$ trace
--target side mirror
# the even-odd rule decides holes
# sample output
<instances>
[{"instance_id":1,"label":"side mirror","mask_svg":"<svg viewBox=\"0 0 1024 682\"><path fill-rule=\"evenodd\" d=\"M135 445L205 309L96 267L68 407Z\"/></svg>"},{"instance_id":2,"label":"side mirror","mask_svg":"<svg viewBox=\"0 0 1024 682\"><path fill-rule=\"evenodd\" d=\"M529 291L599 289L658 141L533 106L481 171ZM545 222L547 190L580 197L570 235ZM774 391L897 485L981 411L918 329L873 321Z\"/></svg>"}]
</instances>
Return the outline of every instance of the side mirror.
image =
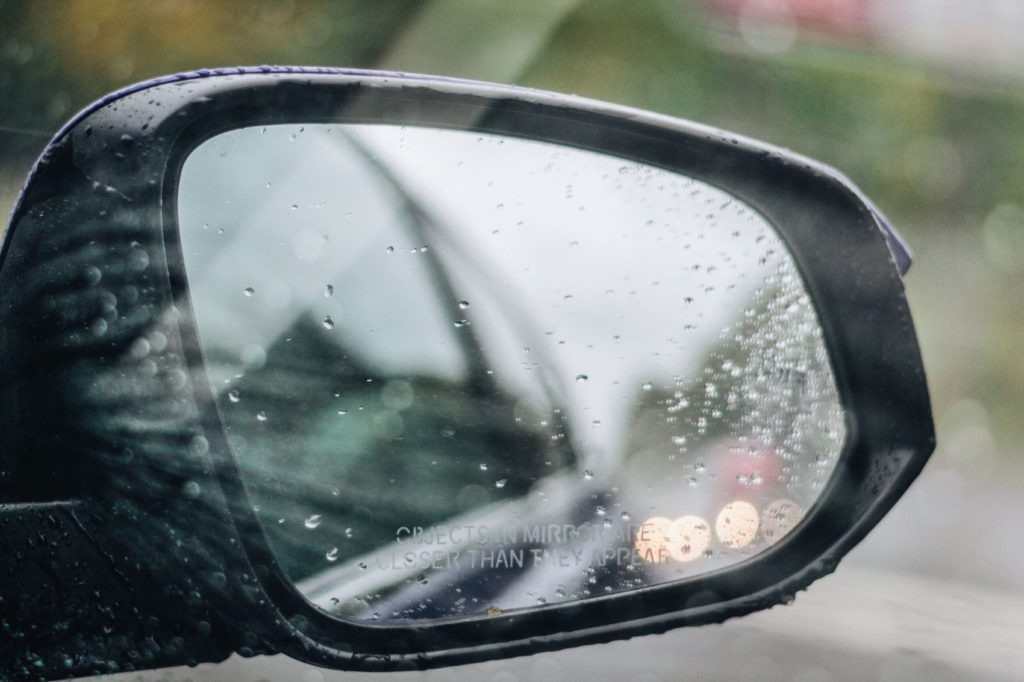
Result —
<instances>
[{"instance_id":1,"label":"side mirror","mask_svg":"<svg viewBox=\"0 0 1024 682\"><path fill-rule=\"evenodd\" d=\"M377 670L436 667L716 622L786 601L833 567L878 522L915 478L935 445L926 383L901 282L910 254L876 209L838 172L790 153L694 124L587 100L504 86L408 75L296 68L187 74L137 86L94 105L57 134L28 181L0 253L0 402L3 542L7 672L51 678L278 652L335 668Z\"/></svg>"}]
</instances>

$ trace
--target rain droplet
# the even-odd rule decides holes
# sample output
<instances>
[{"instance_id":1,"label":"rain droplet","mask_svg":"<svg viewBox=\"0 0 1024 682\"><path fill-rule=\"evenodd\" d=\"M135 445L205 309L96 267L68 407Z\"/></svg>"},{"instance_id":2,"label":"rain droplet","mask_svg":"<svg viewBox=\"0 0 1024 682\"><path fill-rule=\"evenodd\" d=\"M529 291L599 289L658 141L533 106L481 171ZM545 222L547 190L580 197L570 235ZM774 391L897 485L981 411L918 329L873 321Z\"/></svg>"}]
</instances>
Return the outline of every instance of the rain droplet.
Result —
<instances>
[{"instance_id":1,"label":"rain droplet","mask_svg":"<svg viewBox=\"0 0 1024 682\"><path fill-rule=\"evenodd\" d=\"M672 436L672 443L677 446L682 446L686 444L687 440L685 436Z\"/></svg>"},{"instance_id":2,"label":"rain droplet","mask_svg":"<svg viewBox=\"0 0 1024 682\"><path fill-rule=\"evenodd\" d=\"M480 463L479 467L481 471L487 471L488 469L488 467L487 463Z\"/></svg>"},{"instance_id":3,"label":"rain droplet","mask_svg":"<svg viewBox=\"0 0 1024 682\"><path fill-rule=\"evenodd\" d=\"M337 560L339 556L339 549L336 547L332 547L325 555L326 561L333 562Z\"/></svg>"},{"instance_id":4,"label":"rain droplet","mask_svg":"<svg viewBox=\"0 0 1024 682\"><path fill-rule=\"evenodd\" d=\"M622 513L621 511L621 516L622 520L626 521L630 520L631 517L629 513L630 512L624 511Z\"/></svg>"},{"instance_id":5,"label":"rain droplet","mask_svg":"<svg viewBox=\"0 0 1024 682\"><path fill-rule=\"evenodd\" d=\"M585 480L592 480L594 476L593 472L589 470L585 470L583 473L583 476Z\"/></svg>"},{"instance_id":6,"label":"rain droplet","mask_svg":"<svg viewBox=\"0 0 1024 682\"><path fill-rule=\"evenodd\" d=\"M306 518L304 524L307 529L315 529L321 524L322 520L322 516L318 514L314 514Z\"/></svg>"},{"instance_id":7,"label":"rain droplet","mask_svg":"<svg viewBox=\"0 0 1024 682\"><path fill-rule=\"evenodd\" d=\"M324 291L324 295L326 298L330 298L333 294L334 293L334 289L333 285L329 284L328 283L325 287Z\"/></svg>"},{"instance_id":8,"label":"rain droplet","mask_svg":"<svg viewBox=\"0 0 1024 682\"><path fill-rule=\"evenodd\" d=\"M347 527L344 531L344 536L349 539L353 537L354 533L352 529L353 528Z\"/></svg>"},{"instance_id":9,"label":"rain droplet","mask_svg":"<svg viewBox=\"0 0 1024 682\"><path fill-rule=\"evenodd\" d=\"M469 325L470 324L468 320L464 319L461 319L454 322L454 326L457 328L461 328Z\"/></svg>"},{"instance_id":10,"label":"rain droplet","mask_svg":"<svg viewBox=\"0 0 1024 682\"><path fill-rule=\"evenodd\" d=\"M243 292L245 296L249 297L253 296L254 292L254 288L252 287L246 287Z\"/></svg>"},{"instance_id":11,"label":"rain droplet","mask_svg":"<svg viewBox=\"0 0 1024 682\"><path fill-rule=\"evenodd\" d=\"M589 379L588 375L584 374L578 374L574 379L578 382L583 382L588 380Z\"/></svg>"},{"instance_id":12,"label":"rain droplet","mask_svg":"<svg viewBox=\"0 0 1024 682\"><path fill-rule=\"evenodd\" d=\"M341 416L344 416L348 414L348 410L346 409L337 409L337 414Z\"/></svg>"},{"instance_id":13,"label":"rain droplet","mask_svg":"<svg viewBox=\"0 0 1024 682\"><path fill-rule=\"evenodd\" d=\"M500 489L504 488L507 482L507 479L500 479L495 482L495 487L499 489Z\"/></svg>"},{"instance_id":14,"label":"rain droplet","mask_svg":"<svg viewBox=\"0 0 1024 682\"><path fill-rule=\"evenodd\" d=\"M265 422L267 419L267 415L265 411L261 411L256 414L256 419L261 422Z\"/></svg>"},{"instance_id":15,"label":"rain droplet","mask_svg":"<svg viewBox=\"0 0 1024 682\"><path fill-rule=\"evenodd\" d=\"M650 382L644 382L642 385L642 390L645 391L651 391L653 388L653 384Z\"/></svg>"},{"instance_id":16,"label":"rain droplet","mask_svg":"<svg viewBox=\"0 0 1024 682\"><path fill-rule=\"evenodd\" d=\"M385 252L389 254L394 253L395 249L394 246L388 246L385 250Z\"/></svg>"},{"instance_id":17,"label":"rain droplet","mask_svg":"<svg viewBox=\"0 0 1024 682\"><path fill-rule=\"evenodd\" d=\"M322 323L324 328L330 330L334 329L335 324L330 316L326 316Z\"/></svg>"},{"instance_id":18,"label":"rain droplet","mask_svg":"<svg viewBox=\"0 0 1024 682\"><path fill-rule=\"evenodd\" d=\"M604 506L603 506L598 505L595 509L595 514L598 516L605 516L606 512L606 510Z\"/></svg>"},{"instance_id":19,"label":"rain droplet","mask_svg":"<svg viewBox=\"0 0 1024 682\"><path fill-rule=\"evenodd\" d=\"M469 303L469 302L465 300L462 300L458 302L458 304L459 308L464 310L468 308L470 304Z\"/></svg>"},{"instance_id":20,"label":"rain droplet","mask_svg":"<svg viewBox=\"0 0 1024 682\"><path fill-rule=\"evenodd\" d=\"M234 390L229 391L228 396L230 402L234 403L238 403L240 400L240 392L236 389L232 389Z\"/></svg>"},{"instance_id":21,"label":"rain droplet","mask_svg":"<svg viewBox=\"0 0 1024 682\"><path fill-rule=\"evenodd\" d=\"M89 266L84 269L84 274L86 281L89 286L95 286L102 280L102 273L96 266Z\"/></svg>"}]
</instances>

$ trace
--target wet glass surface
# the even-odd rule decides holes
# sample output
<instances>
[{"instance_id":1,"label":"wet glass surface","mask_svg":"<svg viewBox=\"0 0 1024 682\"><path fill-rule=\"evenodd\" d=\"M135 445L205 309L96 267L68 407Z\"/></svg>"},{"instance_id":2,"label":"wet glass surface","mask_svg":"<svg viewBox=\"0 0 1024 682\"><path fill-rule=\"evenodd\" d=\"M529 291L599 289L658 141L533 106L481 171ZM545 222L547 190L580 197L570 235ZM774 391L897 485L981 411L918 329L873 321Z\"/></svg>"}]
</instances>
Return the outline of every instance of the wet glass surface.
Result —
<instances>
[{"instance_id":1,"label":"wet glass surface","mask_svg":"<svg viewBox=\"0 0 1024 682\"><path fill-rule=\"evenodd\" d=\"M304 594L324 609L350 618L392 620L484 614L578 599L686 578L740 562L762 552L795 526L821 494L846 440L843 414L815 314L790 256L772 228L755 211L713 187L662 170L585 151L476 133L395 127L317 124L248 128L220 135L193 152L182 171L177 207L189 287L216 402L255 508L280 563Z\"/></svg>"}]
</instances>

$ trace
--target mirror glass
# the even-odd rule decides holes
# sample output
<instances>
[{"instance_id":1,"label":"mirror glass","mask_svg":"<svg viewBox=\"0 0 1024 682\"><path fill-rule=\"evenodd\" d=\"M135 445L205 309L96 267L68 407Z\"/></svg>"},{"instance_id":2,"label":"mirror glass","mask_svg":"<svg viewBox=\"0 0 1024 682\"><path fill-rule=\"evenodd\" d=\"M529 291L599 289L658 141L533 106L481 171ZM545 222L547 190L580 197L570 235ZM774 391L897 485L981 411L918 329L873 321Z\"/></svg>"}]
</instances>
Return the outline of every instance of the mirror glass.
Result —
<instances>
[{"instance_id":1,"label":"mirror glass","mask_svg":"<svg viewBox=\"0 0 1024 682\"><path fill-rule=\"evenodd\" d=\"M815 312L786 245L761 215L726 193L688 177L587 150L474 132L379 125L312 124L253 127L226 132L203 143L185 160L176 207L188 286L214 399L206 408L219 413L256 514L285 573L311 602L343 618L387 621L494 615L690 578L756 557L796 526L823 492L846 441L844 414Z\"/></svg>"}]
</instances>

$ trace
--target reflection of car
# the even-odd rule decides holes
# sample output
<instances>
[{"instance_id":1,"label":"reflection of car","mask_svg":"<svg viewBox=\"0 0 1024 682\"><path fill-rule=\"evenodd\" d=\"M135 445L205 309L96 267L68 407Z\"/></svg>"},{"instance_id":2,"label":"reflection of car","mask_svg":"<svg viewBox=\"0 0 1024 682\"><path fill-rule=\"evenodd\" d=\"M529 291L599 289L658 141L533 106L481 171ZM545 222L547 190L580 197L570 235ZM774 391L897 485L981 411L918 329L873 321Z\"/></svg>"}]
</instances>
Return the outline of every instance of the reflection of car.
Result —
<instances>
[{"instance_id":1,"label":"reflection of car","mask_svg":"<svg viewBox=\"0 0 1024 682\"><path fill-rule=\"evenodd\" d=\"M575 436L572 425L603 404L562 399L569 356L552 359L548 340L531 331L543 301L517 273L504 278L493 254L477 253L464 227L481 221L472 210L455 204L443 220L418 202L400 180L410 162L389 151L382 132L370 149L361 130L301 143L288 129L260 131L261 146L239 162L245 169L271 165L295 170L266 183L257 204L240 217L234 207L250 203L231 183L184 210L182 240L207 363L214 363L219 410L269 539L290 578L328 610L388 619L514 608L524 600L551 603L712 570L765 547L756 529L767 505L793 496L808 507L818 492L782 475L775 449L753 447L760 438L781 438L794 419L814 416L798 401L809 383L827 381L814 357L814 333L787 358L774 352L778 310L797 307L798 290L731 298L703 296L712 303L687 304L696 319L720 307L718 317L738 331L689 361L702 380L691 385L678 382L671 399L637 385L628 454L606 449L603 463L595 460L586 436ZM303 248L294 259L259 260L263 249L293 233L310 234L331 228L301 216L308 205L327 215L313 182L294 157L328 177L339 169L320 167L317 152L343 166L351 184L339 201L368 226L346 229L343 253L328 244L325 265ZM680 561L665 564L642 550L644 517L632 518L627 510L659 506L672 515L701 513L714 552L675 550ZM454 541L442 548L396 532L401 528L485 527L521 528L526 537ZM242 143L233 139L230 147L202 146L186 164L181 192L192 197L195 174L233 178L238 174L215 170L228 148L236 159ZM240 319L235 272L233 262L262 262L268 275L247 275L244 304L264 311L259 318ZM772 420L754 419L746 396L761 383L781 397L759 401ZM472 564L476 551L513 559L499 576ZM776 446L800 468L793 446L817 447L818 428L811 425L797 441ZM525 552L575 554L572 565L521 562ZM560 502L554 510L507 503L544 490ZM729 511L754 504L757 509L740 534L729 533ZM588 362L595 379L624 371L611 359L626 352L613 349L613 357ZM773 376L765 364L786 361L807 366L800 378ZM394 312L391 303L365 305L368 291L383 302L393 289L412 303ZM437 342L458 354L447 362L462 369L456 373L432 357ZM650 409L655 419L671 420L669 431L644 427L641 413ZM575 180L577 194L588 190L569 157L556 152ZM526 372L506 347L534 349ZM551 526L574 529L564 537L526 531ZM532 312L509 304L532 295L538 303ZM581 570L594 552L616 557ZM287 222L273 214L276 205L292 205ZM283 308L268 292L287 292L291 305ZM456 290L474 292L453 313ZM400 149L410 150L417 138L405 129ZM365 568L384 564L390 569L373 579ZM586 302L587 290L577 282L573 291ZM332 283L321 297L318 277ZM265 227L253 214L273 215ZM638 453L653 446L654 460ZM683 492L684 508L671 499ZM658 460L667 451L676 462ZM543 272L540 260L528 270Z\"/></svg>"}]
</instances>

